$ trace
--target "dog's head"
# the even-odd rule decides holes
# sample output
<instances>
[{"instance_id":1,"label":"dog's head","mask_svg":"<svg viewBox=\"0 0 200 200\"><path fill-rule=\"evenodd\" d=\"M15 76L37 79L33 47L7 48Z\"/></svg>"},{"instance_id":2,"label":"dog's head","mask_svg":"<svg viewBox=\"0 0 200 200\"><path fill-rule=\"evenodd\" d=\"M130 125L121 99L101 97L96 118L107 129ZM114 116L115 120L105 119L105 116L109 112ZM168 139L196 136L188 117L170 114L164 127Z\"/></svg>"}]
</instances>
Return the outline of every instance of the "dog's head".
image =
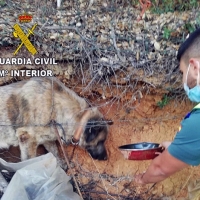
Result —
<instances>
[{"instance_id":1,"label":"dog's head","mask_svg":"<svg viewBox=\"0 0 200 200\"><path fill-rule=\"evenodd\" d=\"M108 129L107 124L104 119L96 116L89 119L86 125L85 130L83 135L85 146L84 148L89 152L92 157L92 158L100 160L107 160L107 154L105 146L105 144L104 144L108 133Z\"/></svg>"}]
</instances>

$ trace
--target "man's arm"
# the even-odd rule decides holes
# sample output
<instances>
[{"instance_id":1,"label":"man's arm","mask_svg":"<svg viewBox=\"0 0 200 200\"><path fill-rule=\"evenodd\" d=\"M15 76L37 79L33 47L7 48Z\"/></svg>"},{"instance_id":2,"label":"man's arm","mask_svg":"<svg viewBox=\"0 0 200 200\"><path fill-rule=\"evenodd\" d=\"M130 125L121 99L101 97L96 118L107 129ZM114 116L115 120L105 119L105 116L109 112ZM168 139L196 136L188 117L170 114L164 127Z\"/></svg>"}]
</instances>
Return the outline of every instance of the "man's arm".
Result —
<instances>
[{"instance_id":1,"label":"man's arm","mask_svg":"<svg viewBox=\"0 0 200 200\"><path fill-rule=\"evenodd\" d=\"M135 176L135 182L138 183L143 184L154 183L159 182L165 179L175 173L179 171L188 166L189 165L177 159L171 155L169 154L168 150L165 150L164 152L154 159L147 170L144 174L140 174Z\"/></svg>"}]
</instances>

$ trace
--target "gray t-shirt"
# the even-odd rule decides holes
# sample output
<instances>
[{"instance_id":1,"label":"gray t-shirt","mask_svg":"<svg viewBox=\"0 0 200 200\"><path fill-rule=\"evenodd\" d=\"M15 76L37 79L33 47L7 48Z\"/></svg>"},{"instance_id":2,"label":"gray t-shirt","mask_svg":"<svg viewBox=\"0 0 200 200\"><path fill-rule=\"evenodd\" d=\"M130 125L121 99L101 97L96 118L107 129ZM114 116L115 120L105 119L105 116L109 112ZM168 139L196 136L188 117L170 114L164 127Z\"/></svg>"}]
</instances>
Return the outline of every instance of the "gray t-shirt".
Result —
<instances>
[{"instance_id":1,"label":"gray t-shirt","mask_svg":"<svg viewBox=\"0 0 200 200\"><path fill-rule=\"evenodd\" d=\"M176 135L174 140L168 148L168 152L173 156L178 159L190 165L195 166L199 165L200 163L200 109L197 109L192 111L189 117L184 119L181 123L181 129Z\"/></svg>"}]
</instances>

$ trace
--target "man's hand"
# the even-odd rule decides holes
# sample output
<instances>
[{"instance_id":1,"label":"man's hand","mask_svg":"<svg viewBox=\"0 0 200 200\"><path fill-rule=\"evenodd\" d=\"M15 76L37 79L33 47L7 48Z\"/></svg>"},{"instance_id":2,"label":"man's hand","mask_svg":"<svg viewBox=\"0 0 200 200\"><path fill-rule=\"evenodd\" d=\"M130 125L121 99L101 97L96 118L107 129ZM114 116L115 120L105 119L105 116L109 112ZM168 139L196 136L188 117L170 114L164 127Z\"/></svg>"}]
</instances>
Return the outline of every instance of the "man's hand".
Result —
<instances>
[{"instance_id":1,"label":"man's hand","mask_svg":"<svg viewBox=\"0 0 200 200\"><path fill-rule=\"evenodd\" d=\"M155 158L152 161L145 173L136 175L135 174L134 181L137 183L142 185L150 183L154 183L159 182L165 179L175 173L179 171L188 166L189 165L185 163L172 156L168 151L167 148L165 151Z\"/></svg>"},{"instance_id":2,"label":"man's hand","mask_svg":"<svg viewBox=\"0 0 200 200\"><path fill-rule=\"evenodd\" d=\"M165 141L161 143L160 146L164 147L166 149L169 147L172 142L170 141Z\"/></svg>"},{"instance_id":3,"label":"man's hand","mask_svg":"<svg viewBox=\"0 0 200 200\"><path fill-rule=\"evenodd\" d=\"M134 179L135 183L143 185L145 184L145 183L143 179L143 175L144 177L145 172L141 174L139 174L134 176Z\"/></svg>"},{"instance_id":4,"label":"man's hand","mask_svg":"<svg viewBox=\"0 0 200 200\"><path fill-rule=\"evenodd\" d=\"M172 141L167 141L163 142L158 146L163 147L162 151L163 150L164 151L165 150L170 146L171 142ZM160 155L161 153L160 152L156 152L155 154Z\"/></svg>"}]
</instances>

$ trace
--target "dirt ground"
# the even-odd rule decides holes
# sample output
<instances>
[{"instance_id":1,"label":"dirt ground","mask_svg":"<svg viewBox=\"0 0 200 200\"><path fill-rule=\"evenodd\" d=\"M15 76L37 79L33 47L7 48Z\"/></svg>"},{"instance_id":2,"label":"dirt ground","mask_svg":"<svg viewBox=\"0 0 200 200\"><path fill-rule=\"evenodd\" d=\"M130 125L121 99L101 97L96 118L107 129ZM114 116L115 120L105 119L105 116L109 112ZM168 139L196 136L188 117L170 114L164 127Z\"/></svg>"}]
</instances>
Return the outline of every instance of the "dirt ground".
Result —
<instances>
[{"instance_id":1,"label":"dirt ground","mask_svg":"<svg viewBox=\"0 0 200 200\"><path fill-rule=\"evenodd\" d=\"M184 184L187 184L187 180L191 175L191 180L200 175L199 168L193 169L189 167L162 182L157 184L149 191L148 190L153 184L141 187L134 184L133 179L134 174L145 171L151 161L141 161L125 160L118 148L119 146L132 143L143 142L153 142L160 143L164 141L172 140L178 129L181 120L184 116L193 106L188 102L182 102L181 104L173 102L161 109L155 105L161 97L157 96L147 96L138 103L135 109L131 110L124 109L122 105L121 109L118 104L109 105L104 102L100 102L104 105L101 109L107 119L111 119L113 122L109 129L109 133L106 145L108 153L108 161L95 161L83 150L77 147L74 151L72 162L72 166L76 169L75 171L82 174L77 176L80 183L88 184L92 179L98 182L98 183L106 192L114 194L121 194L125 195L129 193L133 190L138 196L145 191L148 191L147 196L155 195L157 197L177 195L177 198L186 196L187 187L183 188ZM1 155L9 161L19 161L19 152L18 148L11 148L10 151ZM72 155L72 147L65 147L69 157ZM39 153L43 152L43 148L40 148Z\"/></svg>"},{"instance_id":2,"label":"dirt ground","mask_svg":"<svg viewBox=\"0 0 200 200\"><path fill-rule=\"evenodd\" d=\"M163 141L169 141L173 139L178 129L181 120L187 112L189 112L192 106L189 102L182 102L181 104L173 102L161 109L156 106L159 96L146 96L135 109L128 112L122 108L120 109L115 105L107 105L102 109L107 118L112 119L114 123L110 128L108 139L106 144L109 156L108 161L98 162L91 159L89 155L80 149L76 149L75 152L73 161L80 166L82 170L99 174L108 174L116 177L118 183L113 186L109 181L102 183L102 187L106 188L107 192L116 193L117 190L119 194L124 188L130 192L133 188L138 195L151 188L152 184L144 187L137 186L132 181L134 174L145 171L151 161L141 161L125 160L118 148L121 145L140 142L155 142L160 143ZM162 182L155 185L147 195L148 197L153 194L158 197L167 196L175 196L175 199L184 199L187 194L187 187L184 187L189 177L191 181L200 175L199 168L193 168L189 167L174 175ZM125 180L130 181L128 186L122 182Z\"/></svg>"}]
</instances>

